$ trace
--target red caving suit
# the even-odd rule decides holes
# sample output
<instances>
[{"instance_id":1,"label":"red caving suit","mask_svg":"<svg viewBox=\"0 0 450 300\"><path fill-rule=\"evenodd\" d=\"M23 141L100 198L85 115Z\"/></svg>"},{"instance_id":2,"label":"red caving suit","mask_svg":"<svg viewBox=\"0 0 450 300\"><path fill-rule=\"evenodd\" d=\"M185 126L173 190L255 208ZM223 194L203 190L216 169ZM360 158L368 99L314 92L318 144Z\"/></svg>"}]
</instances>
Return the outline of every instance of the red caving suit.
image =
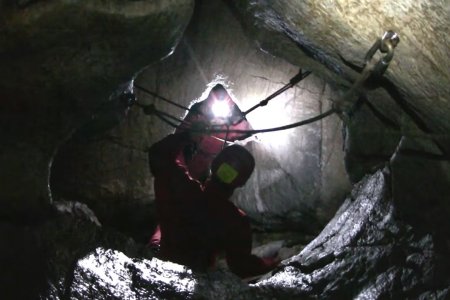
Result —
<instances>
[{"instance_id":1,"label":"red caving suit","mask_svg":"<svg viewBox=\"0 0 450 300\"><path fill-rule=\"evenodd\" d=\"M170 135L152 146L149 153L150 168L154 176L156 209L160 231L156 230L152 237L152 243L156 242L160 238L160 251L158 256L162 259L168 260L188 266L195 270L203 271L213 268L218 254L224 253L229 267L234 273L243 278L263 274L274 268L277 263L273 258L260 258L251 254L252 241L250 224L246 215L229 201L229 195L225 195L211 181L207 181L204 186L190 176L181 158L183 148L190 143L189 134L186 132Z\"/></svg>"}]
</instances>

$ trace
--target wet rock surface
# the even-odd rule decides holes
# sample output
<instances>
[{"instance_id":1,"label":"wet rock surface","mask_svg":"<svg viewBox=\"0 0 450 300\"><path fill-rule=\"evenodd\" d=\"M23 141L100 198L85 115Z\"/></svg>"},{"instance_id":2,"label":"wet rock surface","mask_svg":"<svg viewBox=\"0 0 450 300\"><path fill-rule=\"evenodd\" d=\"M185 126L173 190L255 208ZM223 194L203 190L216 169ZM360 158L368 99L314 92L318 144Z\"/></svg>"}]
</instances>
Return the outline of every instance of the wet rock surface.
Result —
<instances>
[{"instance_id":1,"label":"wet rock surface","mask_svg":"<svg viewBox=\"0 0 450 300\"><path fill-rule=\"evenodd\" d=\"M279 268L266 275L257 282L248 285L225 269L203 274L193 272L185 267L169 262L164 262L157 259L130 258L121 252L101 247L96 249L77 261L70 284L66 286L65 294L76 299L94 298L99 299L215 299L409 299L446 299L450 293L449 260L436 245L436 239L431 234L419 232L398 218L396 209L391 197L389 172L386 168L366 177L359 183L331 221L318 236L299 253L283 261Z\"/></svg>"},{"instance_id":2,"label":"wet rock surface","mask_svg":"<svg viewBox=\"0 0 450 300\"><path fill-rule=\"evenodd\" d=\"M191 0L131 1L0 1L0 241L0 298L5 299L92 299L216 299L448 299L450 294L450 230L449 173L449 95L448 51L449 7L445 1L432 2L400 0L391 3L376 1L195 1ZM254 128L282 125L327 111L344 94L355 107L315 124L249 142L260 163L248 187L238 192L233 200L248 212L256 224L255 253L267 253L280 248L281 267L248 286L222 266L218 271L199 275L183 267L158 260L143 246L155 221L151 205L154 197L145 149L173 129L135 107L129 108L122 95L130 91L130 79L186 106L200 97L211 80L223 80L243 111L288 82L301 68L314 73L264 108L248 116ZM384 76L374 76L358 92L346 96L349 87L360 77L368 47L388 28L397 31L402 39ZM316 239L311 238L332 217L351 187L350 182L356 185L335 216ZM134 91L144 105L155 100L141 91ZM181 118L185 113L163 105L163 109ZM287 229L279 234L264 230Z\"/></svg>"},{"instance_id":3,"label":"wet rock surface","mask_svg":"<svg viewBox=\"0 0 450 300\"><path fill-rule=\"evenodd\" d=\"M284 295L292 297L311 297L321 299L390 299L423 298L431 294L438 299L445 299L449 291L449 273L440 273L441 264L448 264L448 260L435 244L440 241L429 234L417 231L399 219L390 192L390 177L386 169L362 180L334 217L317 238L303 249L301 253L284 262L283 270L276 273L271 277L258 283L257 286L273 289L280 289Z\"/></svg>"},{"instance_id":4,"label":"wet rock surface","mask_svg":"<svg viewBox=\"0 0 450 300\"><path fill-rule=\"evenodd\" d=\"M100 245L120 250L129 255L135 255L142 250L128 237L118 232L101 227L95 214L85 204L77 202L62 201L56 202L47 212L45 219L37 220L24 220L13 222L4 219L0 224L0 237L5 243L0 252L0 264L2 268L0 279L0 298L5 299L36 299L40 295L46 297L53 290L58 292L54 295L59 299L64 299L64 287L70 280L74 265L78 260ZM26 288L18 288L18 282L26 283Z\"/></svg>"},{"instance_id":5,"label":"wet rock surface","mask_svg":"<svg viewBox=\"0 0 450 300\"><path fill-rule=\"evenodd\" d=\"M206 275L194 273L186 267L169 262L165 262L155 258L151 260L141 259L131 259L120 252L101 248L97 249L79 261L74 271L74 275L68 295L77 299L93 298L98 299L212 299L234 299L239 298L239 294L250 289L232 274L219 271Z\"/></svg>"}]
</instances>

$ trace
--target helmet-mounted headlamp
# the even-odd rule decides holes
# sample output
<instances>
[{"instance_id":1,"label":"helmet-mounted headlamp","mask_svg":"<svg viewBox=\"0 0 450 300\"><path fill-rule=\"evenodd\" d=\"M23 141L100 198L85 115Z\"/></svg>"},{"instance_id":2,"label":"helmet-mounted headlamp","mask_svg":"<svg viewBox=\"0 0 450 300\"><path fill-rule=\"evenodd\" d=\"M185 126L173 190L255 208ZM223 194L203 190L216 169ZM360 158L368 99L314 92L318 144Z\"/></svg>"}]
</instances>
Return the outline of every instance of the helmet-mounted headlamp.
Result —
<instances>
[{"instance_id":1,"label":"helmet-mounted headlamp","mask_svg":"<svg viewBox=\"0 0 450 300\"><path fill-rule=\"evenodd\" d=\"M212 105L211 110L214 116L214 117L219 118L225 119L229 117L231 115L231 111L229 103L223 100L216 100Z\"/></svg>"},{"instance_id":2,"label":"helmet-mounted headlamp","mask_svg":"<svg viewBox=\"0 0 450 300\"><path fill-rule=\"evenodd\" d=\"M218 85L214 86L210 93L211 106L210 107L211 113L213 118L221 120L222 122L227 120L232 114L232 108L233 102L225 89L221 84L216 84Z\"/></svg>"}]
</instances>

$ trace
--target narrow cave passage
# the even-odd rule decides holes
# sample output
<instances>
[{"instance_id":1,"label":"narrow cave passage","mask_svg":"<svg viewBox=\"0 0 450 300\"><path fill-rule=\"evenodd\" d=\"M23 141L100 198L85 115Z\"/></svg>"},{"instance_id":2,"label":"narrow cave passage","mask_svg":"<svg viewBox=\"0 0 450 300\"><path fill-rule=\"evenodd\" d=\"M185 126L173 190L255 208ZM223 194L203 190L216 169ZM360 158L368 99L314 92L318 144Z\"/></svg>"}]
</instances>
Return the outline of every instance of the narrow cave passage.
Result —
<instances>
[{"instance_id":1,"label":"narrow cave passage","mask_svg":"<svg viewBox=\"0 0 450 300\"><path fill-rule=\"evenodd\" d=\"M448 11L445 3L357 1L289 1L155 0L145 1L0 1L0 52L0 114L2 145L0 152L1 237L7 246L0 250L0 297L7 299L64 299L153 299L312 299L446 299L450 292L449 162L448 73L447 45ZM284 260L279 268L255 282L243 282L222 266L211 273L202 273L153 258L154 253L145 246L156 225L153 175L149 170L147 149L175 129L143 109L151 105L179 119L186 117L186 110L160 101L152 92L189 108L205 99L215 83L223 84L241 111L246 111L288 83L301 70L313 73L246 117L253 129L277 127L327 113L361 75L367 50L383 31L394 29L402 38L391 65L381 78L376 77L352 98L358 105L347 115L333 115L309 124L283 131L262 133L240 140L256 159L256 168L247 184L233 194L232 202L251 218L254 252L261 256L277 249Z\"/></svg>"},{"instance_id":2,"label":"narrow cave passage","mask_svg":"<svg viewBox=\"0 0 450 300\"><path fill-rule=\"evenodd\" d=\"M299 253L302 248L313 238L312 234L317 233L317 228L310 225L302 228L301 222L295 224L295 219L300 215L306 216L307 220L313 220L319 225L319 221L315 220L314 212L309 211L305 212L301 210L285 218L276 214L272 215L263 207L263 217L258 220L254 221L255 228L254 243L254 253L262 257L266 256L270 253L278 253L281 259L286 259ZM93 152L85 152L92 147L94 150L100 146L100 150L108 143L114 144L115 143L111 138L114 134L109 133L95 137L90 135L83 137L75 133L74 138L61 148L61 152L57 155L53 164L51 183L55 198L59 200L64 200L77 201L70 192L70 188L74 182L70 183L71 177L68 181L67 173L75 170L74 174L81 172L86 172L88 168L93 168L88 164L80 167L77 162L82 157L92 162L94 157L96 160L103 157L97 154L93 157L86 157L85 154L92 155ZM133 231L136 228L142 228L142 223L131 219L137 215L134 212L138 207L133 207L128 211L121 210L119 215L110 214L109 219L100 217L100 221L108 227L112 227L132 236L138 243L145 243L148 238L150 232L150 228L154 226L154 215L143 213L144 217L144 223L151 219L151 226L147 223L143 225L148 230L146 233ZM200 145L205 148L198 150L213 149L220 150L222 143L227 142L223 140L225 136L228 141L238 140L245 145L254 153L258 153L258 151L269 151L263 148L269 144L269 149L282 143L289 143L289 141L283 140L283 134L281 138L276 135L272 135L278 139L269 138L265 138L259 136L250 138L241 137L238 135L229 135L225 133L219 133L222 140L220 143L216 143L217 137L212 140L214 144L211 146L211 139ZM79 267L92 270L99 268L96 272L102 273L103 267L99 266L93 267L97 264L95 256L90 256L79 262ZM98 199L92 199L90 204L89 202L89 197L80 199L86 199L90 207L94 207L94 211L100 211L99 216L106 216L101 212L102 208L108 212L113 211L117 211L117 207L106 208L101 206L111 204L97 203ZM281 164L278 162L270 162L271 157L264 152L258 156L263 159L269 160L269 163L262 161L262 164L268 164L270 172L277 171L276 168ZM276 108L278 104L284 107L292 105L295 100L292 95L286 97L280 96L281 100L277 99L278 103L272 106ZM202 106L209 108L208 100L201 97L193 104L189 104L192 113L193 107L197 107L201 110ZM254 201L254 196L244 189L238 193L245 201ZM112 255L109 259L113 261L117 259L117 263L124 258L115 257L115 253L98 251L97 255L106 256ZM283 198L284 197L289 197L289 190L286 194L278 197L278 200L282 200L289 205L289 201L295 202L297 197ZM130 113L131 118L136 113L141 113L141 107L145 109L148 105L139 104L135 110ZM238 123L239 127L235 129L251 129L252 127L246 120L245 123ZM204 170L197 170L198 166L193 163L191 172L199 174L199 180ZM283 173L276 175L276 179L277 184L283 184ZM136 147L126 147L124 141L118 144L126 150L137 150ZM260 177L267 182L272 185L273 176L267 177ZM234 112L239 118L242 113L237 106L234 108ZM167 124L155 118L150 121L157 121L159 126L166 126ZM257 197L265 197L264 193L259 192L258 187L253 189L259 193ZM140 252L140 257L151 257L151 254ZM124 222L122 217L128 213L132 216ZM257 178L252 180L252 184L258 186L259 179ZM260 207L256 206L255 215L261 214ZM219 264L222 268L227 266L220 259ZM289 154L288 150L280 149L284 155ZM318 127L321 134L324 125L322 124ZM212 90L209 88L202 94L208 94ZM140 116L146 121L147 116L144 113ZM134 228L130 227L130 221L137 226ZM294 184L290 182L288 188L294 188ZM151 208L153 203L144 203ZM192 119L189 114L184 119ZM99 165L100 168L108 163L104 163ZM284 139L292 137L287 134ZM278 159L282 160L286 158L281 156ZM231 106L236 105L235 102L231 102ZM86 180L86 176L84 176L81 181ZM278 122L285 122L285 120L278 120ZM171 109L169 105L164 108ZM158 106L163 105L159 101ZM92 124L98 124L95 120ZM156 125L152 123L152 129ZM84 133L86 127L82 127ZM98 170L103 173L106 170ZM211 85L216 86L214 81ZM100 151L101 155L106 152ZM173 131L172 127L168 133ZM335 134L341 131L334 131ZM140 103L145 103L142 99ZM284 110L277 108L281 112ZM295 119L290 115L290 119ZM128 202L127 206L132 206ZM125 175L119 172L121 176ZM314 97L312 100L317 101ZM128 126L127 122L123 123ZM322 136L317 139L321 140ZM111 201L107 199L103 201ZM103 220L107 220L106 224ZM305 220L301 221L305 224ZM152 190L152 185L149 190ZM252 193L252 188L249 192ZM281 170L286 173L287 171ZM323 89L321 95L323 95ZM146 163L145 167L148 167ZM265 205L260 203L259 205Z\"/></svg>"},{"instance_id":3,"label":"narrow cave passage","mask_svg":"<svg viewBox=\"0 0 450 300\"><path fill-rule=\"evenodd\" d=\"M337 115L305 126L282 131L257 134L252 140L250 147L257 162L256 170L246 186L236 192L232 201L249 215L260 230L299 231L308 236L318 232L332 216L350 188L343 162L341 122ZM148 169L146 149L174 129L155 117L145 115L139 106L134 105L120 124L88 141L72 139L59 150L52 167L51 187L55 196L63 199L87 203L95 212L102 224L112 226L129 233L140 241L144 241L153 227L153 194L152 177ZM134 80L135 85L174 101L185 108L204 99L214 83L223 83L239 108L244 112L287 84L299 71L298 67L259 51L243 33L240 25L226 6L218 2L200 7L173 55L140 72ZM296 122L321 114L331 106L331 100L338 94L332 87L312 74L265 105L248 114L247 119L254 129L276 127ZM139 105L155 104L157 109L182 119L187 111L153 97L138 87L135 91ZM212 7L221 12L214 21L203 16ZM118 117L106 111L105 122ZM229 24L226 28L219 24ZM209 29L199 31L199 27Z\"/></svg>"}]
</instances>

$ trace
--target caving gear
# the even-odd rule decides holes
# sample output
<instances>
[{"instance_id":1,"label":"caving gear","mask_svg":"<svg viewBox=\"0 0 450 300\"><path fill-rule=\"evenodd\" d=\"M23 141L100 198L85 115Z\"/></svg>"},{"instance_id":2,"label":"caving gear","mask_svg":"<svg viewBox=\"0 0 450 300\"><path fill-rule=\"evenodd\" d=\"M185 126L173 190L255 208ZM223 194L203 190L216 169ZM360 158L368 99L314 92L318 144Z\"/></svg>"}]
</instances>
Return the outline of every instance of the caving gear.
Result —
<instances>
[{"instance_id":1,"label":"caving gear","mask_svg":"<svg viewBox=\"0 0 450 300\"><path fill-rule=\"evenodd\" d=\"M222 84L217 84L211 89L210 94L212 96L217 100L221 101L226 100L229 96L225 88Z\"/></svg>"},{"instance_id":2,"label":"caving gear","mask_svg":"<svg viewBox=\"0 0 450 300\"><path fill-rule=\"evenodd\" d=\"M211 171L213 178L231 187L239 187L244 185L254 170L255 162L253 157L250 152L240 145L230 145L232 146L225 147L212 162L211 167Z\"/></svg>"},{"instance_id":3,"label":"caving gear","mask_svg":"<svg viewBox=\"0 0 450 300\"><path fill-rule=\"evenodd\" d=\"M229 267L234 273L243 278L266 273L275 267L278 261L272 258L260 258L251 254L252 240L250 222L243 212L238 209L229 199L233 189L223 189L222 185L213 180L207 180L204 186L190 176L185 166L180 159L182 150L186 144L190 143L189 133L185 132L170 135L153 145L149 151L150 168L154 176L155 199L157 218L159 225L151 238L150 245L160 245L160 250L157 256L162 259L171 261L185 265L196 271L204 271L213 268L218 254L224 253ZM247 154L227 146L225 154L238 153L247 159ZM240 164L227 160L234 168L241 170Z\"/></svg>"},{"instance_id":4,"label":"caving gear","mask_svg":"<svg viewBox=\"0 0 450 300\"><path fill-rule=\"evenodd\" d=\"M224 124L224 118L215 116L212 110L213 106L218 102L228 106L231 115L228 117L229 123L241 118L242 112L234 102L226 90L221 84L217 84L211 90L206 99L193 105L184 119L182 124L176 130L176 132L189 131L191 135L191 139L195 144L185 148L184 155L185 163L191 176L199 181L204 182L209 175L210 166L212 161L216 156L224 147L228 141L234 141L243 139L249 136L245 133L229 133L225 130L251 130L252 128L246 119L235 125ZM222 131L214 134L204 134L210 128L215 128Z\"/></svg>"},{"instance_id":5,"label":"caving gear","mask_svg":"<svg viewBox=\"0 0 450 300\"><path fill-rule=\"evenodd\" d=\"M260 102L244 112L243 115L245 116L254 110L259 107L266 106L270 100L271 100L285 91L290 88L291 88L304 79L309 76L312 72L310 71L303 72L301 68L298 74L291 78L288 84L284 85L283 87L276 91Z\"/></svg>"},{"instance_id":6,"label":"caving gear","mask_svg":"<svg viewBox=\"0 0 450 300\"><path fill-rule=\"evenodd\" d=\"M243 113L241 112L238 118L230 123L229 118L222 125L226 128L216 127L211 127L205 128L205 135L210 134L216 135L224 132L226 138L230 134L238 134L247 137L259 133L278 131L294 128L315 122L335 113L342 114L351 109L354 103L348 99L356 92L360 90L363 85L371 75L378 76L382 76L386 70L394 55L394 50L399 43L400 39L398 34L391 30L385 32L383 36L376 41L366 54L365 61L365 65L361 73L353 83L350 89L343 94L344 95L333 101L333 107L327 111L314 117L294 123L272 128L258 129L250 129L230 128L244 120L247 114L259 107L264 106L272 99L310 75L311 71L302 72L302 70L291 79L289 83ZM178 125L170 121L168 115L158 110L154 110L154 114L162 120L175 128L186 128L185 120L175 120L182 124ZM178 107L190 110L142 87L135 84L135 87L140 89L155 97L172 104ZM377 61L372 59L378 50L385 55ZM217 89L224 88L218 84Z\"/></svg>"}]
</instances>

